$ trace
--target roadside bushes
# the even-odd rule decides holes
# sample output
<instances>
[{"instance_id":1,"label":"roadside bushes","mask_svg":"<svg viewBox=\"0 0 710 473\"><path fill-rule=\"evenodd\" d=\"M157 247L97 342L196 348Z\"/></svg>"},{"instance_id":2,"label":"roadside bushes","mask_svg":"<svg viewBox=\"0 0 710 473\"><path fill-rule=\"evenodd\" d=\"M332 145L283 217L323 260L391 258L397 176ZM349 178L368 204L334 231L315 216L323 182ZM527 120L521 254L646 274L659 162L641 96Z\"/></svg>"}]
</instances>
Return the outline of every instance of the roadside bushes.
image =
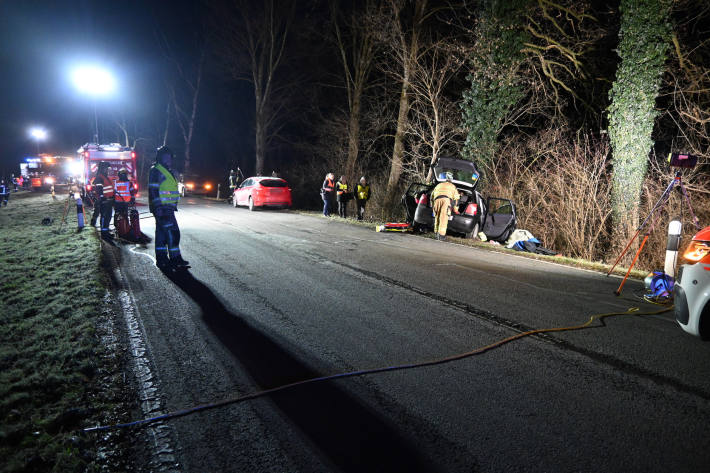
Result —
<instances>
[{"instance_id":1,"label":"roadside bushes","mask_svg":"<svg viewBox=\"0 0 710 473\"><path fill-rule=\"evenodd\" d=\"M612 205L612 169L610 163L610 146L607 137L588 134L576 134L560 129L550 129L532 136L518 137L505 141L494 164L485 169L484 195L506 197L515 201L518 212L518 227L529 230L547 247L552 248L567 256L608 263L613 263L627 242L613 238ZM656 225L637 263L637 268L649 270L663 268L668 222L677 215L682 217L684 233L682 243L683 248L695 232L686 204L681 202L681 194L675 190L663 212L658 215ZM706 175L697 171L683 179L689 191L693 208L702 226L710 225L710 184ZM673 177L672 173L653 165L651 171L644 181L640 205L641 218L647 216ZM628 264L638 246L638 241L622 263Z\"/></svg>"}]
</instances>

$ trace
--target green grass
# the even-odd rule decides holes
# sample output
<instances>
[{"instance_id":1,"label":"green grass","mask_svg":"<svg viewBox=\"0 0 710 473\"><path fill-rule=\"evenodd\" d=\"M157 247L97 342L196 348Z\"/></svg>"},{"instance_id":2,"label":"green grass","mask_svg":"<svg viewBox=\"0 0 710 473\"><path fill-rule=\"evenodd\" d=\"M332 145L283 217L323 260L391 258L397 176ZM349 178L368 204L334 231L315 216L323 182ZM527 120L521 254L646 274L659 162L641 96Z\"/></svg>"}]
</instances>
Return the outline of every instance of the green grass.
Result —
<instances>
[{"instance_id":1,"label":"green grass","mask_svg":"<svg viewBox=\"0 0 710 473\"><path fill-rule=\"evenodd\" d=\"M85 471L92 461L86 454L86 446L79 449L75 430L84 426L91 411L111 409L105 405L96 405L95 385L106 356L97 336L97 321L101 317L105 290L100 264L100 243L93 229L87 227L82 233L76 233L76 206L70 200L67 214L68 223L58 232L66 201L65 196L54 200L47 194L18 193L12 195L8 205L0 210L0 339L0 467L3 472L32 471ZM43 226L41 222L46 215L54 219L53 225Z\"/></svg>"},{"instance_id":2,"label":"green grass","mask_svg":"<svg viewBox=\"0 0 710 473\"><path fill-rule=\"evenodd\" d=\"M448 235L446 240L451 243L469 246L489 251L515 255L531 259L546 261L563 265L605 273L609 272L611 265L603 262L595 262L578 258L567 257L562 255L549 256L513 250L506 248L502 245L495 245L489 242L455 237ZM324 217L320 211L294 210L300 214L316 217L327 218L344 223L359 226L368 227L375 231L376 227L385 223L385 222L366 217L366 220L359 221L354 218L343 219L337 216ZM630 277L641 279L645 278L649 271L639 269L633 269L630 274ZM625 275L628 268L626 267L617 266L610 274L621 275ZM418 234L419 237L434 239L434 232Z\"/></svg>"}]
</instances>

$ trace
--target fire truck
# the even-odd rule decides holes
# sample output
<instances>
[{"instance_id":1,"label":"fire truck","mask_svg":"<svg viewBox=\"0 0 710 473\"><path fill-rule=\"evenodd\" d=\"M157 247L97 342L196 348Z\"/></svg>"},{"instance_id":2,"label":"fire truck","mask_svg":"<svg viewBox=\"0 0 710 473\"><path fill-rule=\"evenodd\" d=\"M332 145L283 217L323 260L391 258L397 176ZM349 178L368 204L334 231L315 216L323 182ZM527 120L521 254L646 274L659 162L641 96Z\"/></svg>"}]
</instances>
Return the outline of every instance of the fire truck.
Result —
<instances>
[{"instance_id":1,"label":"fire truck","mask_svg":"<svg viewBox=\"0 0 710 473\"><path fill-rule=\"evenodd\" d=\"M126 169L130 181L132 181L134 187L137 191L139 187L137 177L136 154L133 148L128 147L115 143L101 145L93 143L86 143L77 150L77 158L79 163L76 167L78 182L81 183L86 191L91 191L91 181L96 173L99 163L103 161L108 163L108 177L116 177L121 168Z\"/></svg>"},{"instance_id":2,"label":"fire truck","mask_svg":"<svg viewBox=\"0 0 710 473\"><path fill-rule=\"evenodd\" d=\"M72 157L60 156L54 156L47 154L40 154L37 156L33 156L25 158L25 162L20 164L21 175L27 180L29 188L34 191L47 190L51 189L54 185L68 183L70 174L69 168L73 159Z\"/></svg>"}]
</instances>

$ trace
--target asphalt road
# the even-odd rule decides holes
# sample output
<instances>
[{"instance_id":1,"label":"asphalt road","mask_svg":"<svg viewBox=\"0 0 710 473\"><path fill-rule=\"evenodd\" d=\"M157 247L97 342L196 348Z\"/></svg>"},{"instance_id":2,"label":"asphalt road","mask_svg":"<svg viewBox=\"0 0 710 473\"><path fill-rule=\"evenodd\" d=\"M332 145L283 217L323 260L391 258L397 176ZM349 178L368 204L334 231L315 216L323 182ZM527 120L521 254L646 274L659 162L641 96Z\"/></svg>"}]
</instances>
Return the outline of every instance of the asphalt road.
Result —
<instances>
[{"instance_id":1,"label":"asphalt road","mask_svg":"<svg viewBox=\"0 0 710 473\"><path fill-rule=\"evenodd\" d=\"M177 216L182 234L181 249L193 268L182 277L168 278L153 265L153 247L121 246L120 261L154 375L150 384L165 411L177 410L324 375L431 360L472 350L527 329L575 325L585 322L591 314L624 311L633 306L649 312L659 308L639 301L643 291L640 281L628 282L621 297L612 295L620 280L588 271L397 233L376 233L374 229L286 211L252 211L198 198L183 199ZM626 315L607 319L595 328L518 340L477 356L438 365L317 383L168 421L171 448L182 471L354 472L433 471L469 472L526 471L555 472L706 472L710 466L710 344L684 334L668 313L654 316ZM153 236L153 219L142 219L143 231Z\"/></svg>"}]
</instances>

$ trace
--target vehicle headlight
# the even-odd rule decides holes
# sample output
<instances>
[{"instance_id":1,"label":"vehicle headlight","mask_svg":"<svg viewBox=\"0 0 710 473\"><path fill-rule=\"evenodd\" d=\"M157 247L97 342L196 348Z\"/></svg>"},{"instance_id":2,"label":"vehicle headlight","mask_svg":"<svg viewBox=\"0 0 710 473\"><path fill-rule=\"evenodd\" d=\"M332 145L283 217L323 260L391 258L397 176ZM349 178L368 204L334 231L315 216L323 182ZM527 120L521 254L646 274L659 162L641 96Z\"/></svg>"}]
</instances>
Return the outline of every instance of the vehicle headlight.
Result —
<instances>
[{"instance_id":1,"label":"vehicle headlight","mask_svg":"<svg viewBox=\"0 0 710 473\"><path fill-rule=\"evenodd\" d=\"M193 190L195 186L194 183L190 182L185 185L188 189Z\"/></svg>"},{"instance_id":2,"label":"vehicle headlight","mask_svg":"<svg viewBox=\"0 0 710 473\"><path fill-rule=\"evenodd\" d=\"M207 190L211 190L212 186L210 183L206 183L204 186L205 189Z\"/></svg>"},{"instance_id":3,"label":"vehicle headlight","mask_svg":"<svg viewBox=\"0 0 710 473\"><path fill-rule=\"evenodd\" d=\"M55 181L54 178L50 177L46 177L44 180L45 184L54 184Z\"/></svg>"},{"instance_id":4,"label":"vehicle headlight","mask_svg":"<svg viewBox=\"0 0 710 473\"><path fill-rule=\"evenodd\" d=\"M708 245L708 242L692 240L688 247L683 254L683 258L693 263L699 262L703 260L710 255L710 245Z\"/></svg>"}]
</instances>

